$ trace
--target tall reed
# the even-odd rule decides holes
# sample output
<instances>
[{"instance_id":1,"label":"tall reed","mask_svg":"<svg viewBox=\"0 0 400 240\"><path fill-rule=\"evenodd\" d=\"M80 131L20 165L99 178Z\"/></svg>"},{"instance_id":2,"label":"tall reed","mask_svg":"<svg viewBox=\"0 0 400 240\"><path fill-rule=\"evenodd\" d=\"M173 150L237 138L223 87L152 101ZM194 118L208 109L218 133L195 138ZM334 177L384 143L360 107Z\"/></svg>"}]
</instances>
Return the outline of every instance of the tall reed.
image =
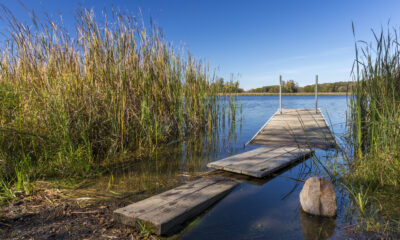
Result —
<instances>
[{"instance_id":1,"label":"tall reed","mask_svg":"<svg viewBox=\"0 0 400 240\"><path fill-rule=\"evenodd\" d=\"M353 69L355 80L355 84L353 88L350 102L352 145L354 148L353 174L361 180L369 182L372 184L381 186L388 185L398 187L400 182L400 166L399 162L400 152L400 55L398 37L398 33L396 30L390 31L388 30L386 34L382 31L378 34L374 33L376 42L372 44L368 44L364 42L358 42L356 46L356 60Z\"/></svg>"},{"instance_id":2,"label":"tall reed","mask_svg":"<svg viewBox=\"0 0 400 240\"><path fill-rule=\"evenodd\" d=\"M85 176L96 166L110 162L119 154L128 151L142 154L155 148L159 145L177 140L200 131L212 130L216 128L220 119L217 92L207 65L181 50L177 50L166 41L160 29L153 25L147 26L142 19L117 11L111 11L111 14L98 17L94 12L84 8L78 9L74 26L76 33L69 32L61 21L43 21L32 12L32 23L25 24L18 20L5 6L1 6L1 19L9 28L8 40L6 45L2 47L0 57L0 178L13 182L21 171L30 179L41 177L66 177Z\"/></svg>"},{"instance_id":3,"label":"tall reed","mask_svg":"<svg viewBox=\"0 0 400 240\"><path fill-rule=\"evenodd\" d=\"M356 57L353 67L353 75L356 83L352 86L352 94L350 98L350 153L348 157L350 165L345 167L344 183L349 191L355 207L349 210L357 210L356 218L363 230L382 233L382 238L391 238L400 232L400 224L398 220L400 216L400 209L398 203L400 195L400 165L399 161L400 153L400 56L398 36L397 30L390 30L386 32L382 30L379 34L373 33L376 41L370 44L362 41L356 42Z\"/></svg>"}]
</instances>

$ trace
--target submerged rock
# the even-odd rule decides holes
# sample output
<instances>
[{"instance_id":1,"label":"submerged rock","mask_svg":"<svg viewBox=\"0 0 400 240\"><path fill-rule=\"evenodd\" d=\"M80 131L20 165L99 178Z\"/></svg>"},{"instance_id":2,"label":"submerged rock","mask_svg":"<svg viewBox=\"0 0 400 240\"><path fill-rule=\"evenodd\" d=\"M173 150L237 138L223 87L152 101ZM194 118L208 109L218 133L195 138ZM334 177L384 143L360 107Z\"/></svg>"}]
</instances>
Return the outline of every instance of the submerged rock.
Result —
<instances>
[{"instance_id":1,"label":"submerged rock","mask_svg":"<svg viewBox=\"0 0 400 240\"><path fill-rule=\"evenodd\" d=\"M331 182L323 178L317 177L310 177L305 183L300 193L300 202L303 210L308 213L314 215L331 217L335 216L337 211L336 194L333 186Z\"/></svg>"}]
</instances>

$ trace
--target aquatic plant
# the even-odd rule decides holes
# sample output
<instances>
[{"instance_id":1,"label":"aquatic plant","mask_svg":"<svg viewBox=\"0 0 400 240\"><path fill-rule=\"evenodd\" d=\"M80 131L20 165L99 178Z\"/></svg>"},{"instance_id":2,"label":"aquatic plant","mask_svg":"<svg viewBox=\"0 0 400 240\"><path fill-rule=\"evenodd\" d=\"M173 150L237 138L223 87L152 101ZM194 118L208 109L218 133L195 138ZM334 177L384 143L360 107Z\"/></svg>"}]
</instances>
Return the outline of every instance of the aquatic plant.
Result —
<instances>
[{"instance_id":1,"label":"aquatic plant","mask_svg":"<svg viewBox=\"0 0 400 240\"><path fill-rule=\"evenodd\" d=\"M354 174L363 179L376 185L390 185L398 188L400 181L400 166L399 162L400 152L400 55L398 37L398 32L396 30L385 33L382 30L380 34L373 33L376 40L375 44L368 44L364 42L358 42L356 46L356 58L353 70L355 81L350 100L351 136L354 153Z\"/></svg>"},{"instance_id":2,"label":"aquatic plant","mask_svg":"<svg viewBox=\"0 0 400 240\"><path fill-rule=\"evenodd\" d=\"M221 120L218 91L213 82L208 66L183 50L177 50L165 39L161 30L152 24L145 24L141 17L115 10L108 11L108 15L98 16L92 11L84 8L78 9L74 29L76 33L67 30L61 20L43 20L34 13L30 11L31 21L28 25L18 20L5 6L1 6L1 20L9 27L8 39L0 52L0 180L7 182L17 182L42 178L64 178L68 179L92 175L94 167L110 164L123 158L117 156L127 152L134 153L136 157L144 155L155 150L161 145L170 143L199 132L214 131ZM236 113L236 107L230 107L231 111Z\"/></svg>"},{"instance_id":3,"label":"aquatic plant","mask_svg":"<svg viewBox=\"0 0 400 240\"><path fill-rule=\"evenodd\" d=\"M346 157L348 165L344 172L345 184L359 210L359 220L366 230L380 232L399 232L400 226L397 220L400 215L400 210L397 206L399 194L400 172L400 165L399 161L400 153L400 55L397 29L390 30L374 33L375 43L367 43L363 41L356 42L356 57L353 67L354 84L351 91L349 106L350 107L349 142L350 153ZM388 201L388 195L395 197Z\"/></svg>"}]
</instances>

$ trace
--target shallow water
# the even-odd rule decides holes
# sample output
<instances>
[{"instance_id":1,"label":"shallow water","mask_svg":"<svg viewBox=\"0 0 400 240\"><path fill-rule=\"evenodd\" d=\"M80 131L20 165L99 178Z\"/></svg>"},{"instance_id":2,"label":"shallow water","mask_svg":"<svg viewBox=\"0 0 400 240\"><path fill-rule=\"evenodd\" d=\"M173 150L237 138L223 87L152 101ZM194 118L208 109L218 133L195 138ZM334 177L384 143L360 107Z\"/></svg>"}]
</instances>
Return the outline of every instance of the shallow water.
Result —
<instances>
[{"instance_id":1,"label":"shallow water","mask_svg":"<svg viewBox=\"0 0 400 240\"><path fill-rule=\"evenodd\" d=\"M339 228L343 225L344 219L341 204L346 201L338 197L339 210L337 219L320 219L301 213L298 196L303 183L289 178L305 179L312 175L327 176L315 159L323 162L327 155L333 154L333 150L329 151L316 150L316 158L307 160L282 172L280 176L271 179L257 180L253 179L239 185L233 191L180 233L172 237L183 239L312 239L341 238L341 232ZM236 124L230 125L227 119L215 136L196 136L179 143L172 143L164 149L160 150L149 159L142 159L121 167L119 171L115 173L111 183L105 186L98 182L98 188L109 188L116 192L138 192L145 191L148 195L176 185L183 176L189 176L211 170L206 167L208 162L216 160L258 147L259 146L248 146L244 149L244 145L277 110L279 102L279 96L238 96L237 104ZM346 113L346 96L330 96L319 96L318 103L340 144L345 131ZM283 108L315 108L315 96L282 96L282 102Z\"/></svg>"},{"instance_id":2,"label":"shallow water","mask_svg":"<svg viewBox=\"0 0 400 240\"><path fill-rule=\"evenodd\" d=\"M303 213L299 204L299 193L303 183L285 177L303 179L313 175L326 175L311 158L284 172L280 176L255 183L243 183L233 190L230 194L197 220L196 224L188 228L181 234L181 239L312 239L341 238L341 232L338 228L343 224L343 212L339 211L337 219L319 219ZM238 138L235 147L237 152L242 152L243 144L247 142L276 110L279 101L277 96L244 96L237 99L242 106L244 116L241 135L238 131ZM345 131L346 109L346 96L319 96L319 106L327 119L339 141ZM283 108L313 108L315 103L314 96L283 96ZM316 155L322 161L328 152L317 150ZM341 205L341 198L337 202Z\"/></svg>"}]
</instances>

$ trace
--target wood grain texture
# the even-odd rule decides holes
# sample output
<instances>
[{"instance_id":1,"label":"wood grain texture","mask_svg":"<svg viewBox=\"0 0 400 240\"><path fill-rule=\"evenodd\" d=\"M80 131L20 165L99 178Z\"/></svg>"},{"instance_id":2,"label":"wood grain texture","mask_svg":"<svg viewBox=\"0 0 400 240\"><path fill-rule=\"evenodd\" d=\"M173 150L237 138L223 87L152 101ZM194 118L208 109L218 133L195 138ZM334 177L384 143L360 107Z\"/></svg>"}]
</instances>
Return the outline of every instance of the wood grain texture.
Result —
<instances>
[{"instance_id":1,"label":"wood grain texture","mask_svg":"<svg viewBox=\"0 0 400 240\"><path fill-rule=\"evenodd\" d=\"M144 226L150 231L159 235L165 235L177 228L188 220L195 217L220 199L235 187L238 183L234 181L221 178L202 178L197 180L138 202L129 205L123 208L118 209L114 211L114 216L115 220L127 225L137 227Z\"/></svg>"},{"instance_id":2,"label":"wood grain texture","mask_svg":"<svg viewBox=\"0 0 400 240\"><path fill-rule=\"evenodd\" d=\"M262 128L249 142L249 144L276 145L287 146L312 147L316 147L326 149L336 146L336 141L326 122L324 117L320 110L310 109L282 109L282 115L278 112L274 114Z\"/></svg>"},{"instance_id":3,"label":"wood grain texture","mask_svg":"<svg viewBox=\"0 0 400 240\"><path fill-rule=\"evenodd\" d=\"M272 150L270 145L269 147L261 147L257 149L246 152L246 154L240 154L241 158L237 157L240 155L235 155L235 158L230 157L228 161L225 159L209 163L208 167L227 171L246 175L261 178L265 177L287 166L292 163L302 159L304 159L312 153L312 150L305 148L300 148L296 146L290 146L280 147L274 146Z\"/></svg>"}]
</instances>

